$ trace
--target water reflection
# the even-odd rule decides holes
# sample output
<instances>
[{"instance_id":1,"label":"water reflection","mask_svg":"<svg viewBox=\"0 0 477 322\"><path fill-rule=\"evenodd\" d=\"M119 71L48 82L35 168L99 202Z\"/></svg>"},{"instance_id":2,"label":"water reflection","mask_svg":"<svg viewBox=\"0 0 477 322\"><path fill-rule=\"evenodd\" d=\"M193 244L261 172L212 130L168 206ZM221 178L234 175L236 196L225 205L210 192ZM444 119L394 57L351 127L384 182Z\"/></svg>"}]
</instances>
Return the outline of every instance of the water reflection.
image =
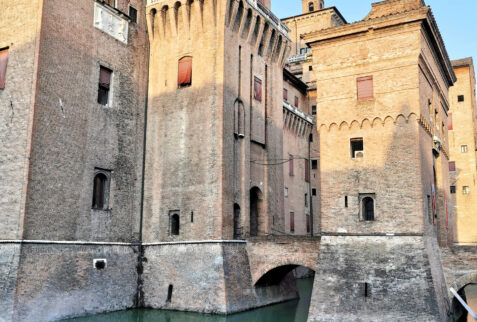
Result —
<instances>
[{"instance_id":1,"label":"water reflection","mask_svg":"<svg viewBox=\"0 0 477 322\"><path fill-rule=\"evenodd\" d=\"M227 316L212 315L182 312L177 312L157 310L132 310L99 315L83 318L72 319L67 321L86 322L134 322L146 322L150 321L167 322L237 322L241 321L254 322L288 322L292 321L299 322L306 322L310 303L313 283L313 277L306 279L301 279L297 280L297 285L300 295L300 300L292 301L263 308Z\"/></svg>"}]
</instances>

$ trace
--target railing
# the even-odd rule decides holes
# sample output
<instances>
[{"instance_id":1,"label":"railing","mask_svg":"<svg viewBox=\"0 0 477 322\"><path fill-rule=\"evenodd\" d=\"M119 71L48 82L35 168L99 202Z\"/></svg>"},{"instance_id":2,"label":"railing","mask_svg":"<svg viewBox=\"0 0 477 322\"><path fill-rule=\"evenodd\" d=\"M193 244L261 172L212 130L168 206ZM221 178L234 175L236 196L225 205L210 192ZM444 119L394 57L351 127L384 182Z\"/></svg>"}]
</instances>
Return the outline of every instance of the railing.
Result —
<instances>
[{"instance_id":1,"label":"railing","mask_svg":"<svg viewBox=\"0 0 477 322\"><path fill-rule=\"evenodd\" d=\"M467 304L455 290L456 289L450 288L451 293L452 293L461 304L473 318L473 319L477 321L477 314L472 311L472 310Z\"/></svg>"},{"instance_id":2,"label":"railing","mask_svg":"<svg viewBox=\"0 0 477 322\"><path fill-rule=\"evenodd\" d=\"M302 54L291 56L287 59L287 64L294 63L305 61L311 58L311 53L305 53L303 54Z\"/></svg>"}]
</instances>

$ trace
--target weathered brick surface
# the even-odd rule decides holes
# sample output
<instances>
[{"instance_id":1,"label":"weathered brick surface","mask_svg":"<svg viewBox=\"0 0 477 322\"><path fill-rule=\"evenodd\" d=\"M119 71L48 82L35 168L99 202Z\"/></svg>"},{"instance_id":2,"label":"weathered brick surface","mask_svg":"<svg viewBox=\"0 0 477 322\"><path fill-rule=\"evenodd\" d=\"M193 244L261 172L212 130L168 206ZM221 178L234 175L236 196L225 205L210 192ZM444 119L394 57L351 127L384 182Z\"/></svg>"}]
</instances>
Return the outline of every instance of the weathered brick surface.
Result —
<instances>
[{"instance_id":1,"label":"weathered brick surface","mask_svg":"<svg viewBox=\"0 0 477 322\"><path fill-rule=\"evenodd\" d=\"M430 265L424 239L420 237L323 237L320 246L320 250L309 316L309 321L381 321L385 320L402 321L436 321L440 320L437 302L435 297ZM368 283L368 297L365 297L365 290L364 283Z\"/></svg>"}]
</instances>

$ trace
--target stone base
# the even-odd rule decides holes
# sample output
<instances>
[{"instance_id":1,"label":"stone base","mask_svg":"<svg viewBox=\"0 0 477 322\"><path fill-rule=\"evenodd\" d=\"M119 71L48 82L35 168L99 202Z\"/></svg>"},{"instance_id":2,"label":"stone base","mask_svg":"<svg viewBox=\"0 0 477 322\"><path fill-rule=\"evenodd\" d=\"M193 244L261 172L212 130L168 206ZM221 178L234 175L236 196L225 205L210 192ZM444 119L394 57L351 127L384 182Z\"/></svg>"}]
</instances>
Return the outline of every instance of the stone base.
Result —
<instances>
[{"instance_id":1,"label":"stone base","mask_svg":"<svg viewBox=\"0 0 477 322\"><path fill-rule=\"evenodd\" d=\"M322 238L319 254L318 267L315 277L309 316L309 321L440 321L438 305L431 273L431 266L429 260L424 237L375 237L327 236Z\"/></svg>"}]
</instances>

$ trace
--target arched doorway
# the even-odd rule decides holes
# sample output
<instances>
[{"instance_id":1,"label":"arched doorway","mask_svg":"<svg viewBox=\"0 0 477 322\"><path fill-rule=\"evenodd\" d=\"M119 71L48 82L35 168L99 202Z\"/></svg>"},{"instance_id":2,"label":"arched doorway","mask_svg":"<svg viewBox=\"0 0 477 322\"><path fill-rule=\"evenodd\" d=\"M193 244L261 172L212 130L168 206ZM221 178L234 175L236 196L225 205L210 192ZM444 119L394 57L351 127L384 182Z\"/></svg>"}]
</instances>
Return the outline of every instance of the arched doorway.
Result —
<instances>
[{"instance_id":1,"label":"arched doorway","mask_svg":"<svg viewBox=\"0 0 477 322\"><path fill-rule=\"evenodd\" d=\"M261 190L257 187L253 187L250 192L250 235L251 237L255 237L259 235L259 218L261 214L262 202L263 202L262 198L262 194Z\"/></svg>"},{"instance_id":2,"label":"arched doorway","mask_svg":"<svg viewBox=\"0 0 477 322\"><path fill-rule=\"evenodd\" d=\"M236 239L241 239L242 237L242 229L240 223L240 212L241 210L239 205L238 204L234 204L233 224L233 238Z\"/></svg>"}]
</instances>

